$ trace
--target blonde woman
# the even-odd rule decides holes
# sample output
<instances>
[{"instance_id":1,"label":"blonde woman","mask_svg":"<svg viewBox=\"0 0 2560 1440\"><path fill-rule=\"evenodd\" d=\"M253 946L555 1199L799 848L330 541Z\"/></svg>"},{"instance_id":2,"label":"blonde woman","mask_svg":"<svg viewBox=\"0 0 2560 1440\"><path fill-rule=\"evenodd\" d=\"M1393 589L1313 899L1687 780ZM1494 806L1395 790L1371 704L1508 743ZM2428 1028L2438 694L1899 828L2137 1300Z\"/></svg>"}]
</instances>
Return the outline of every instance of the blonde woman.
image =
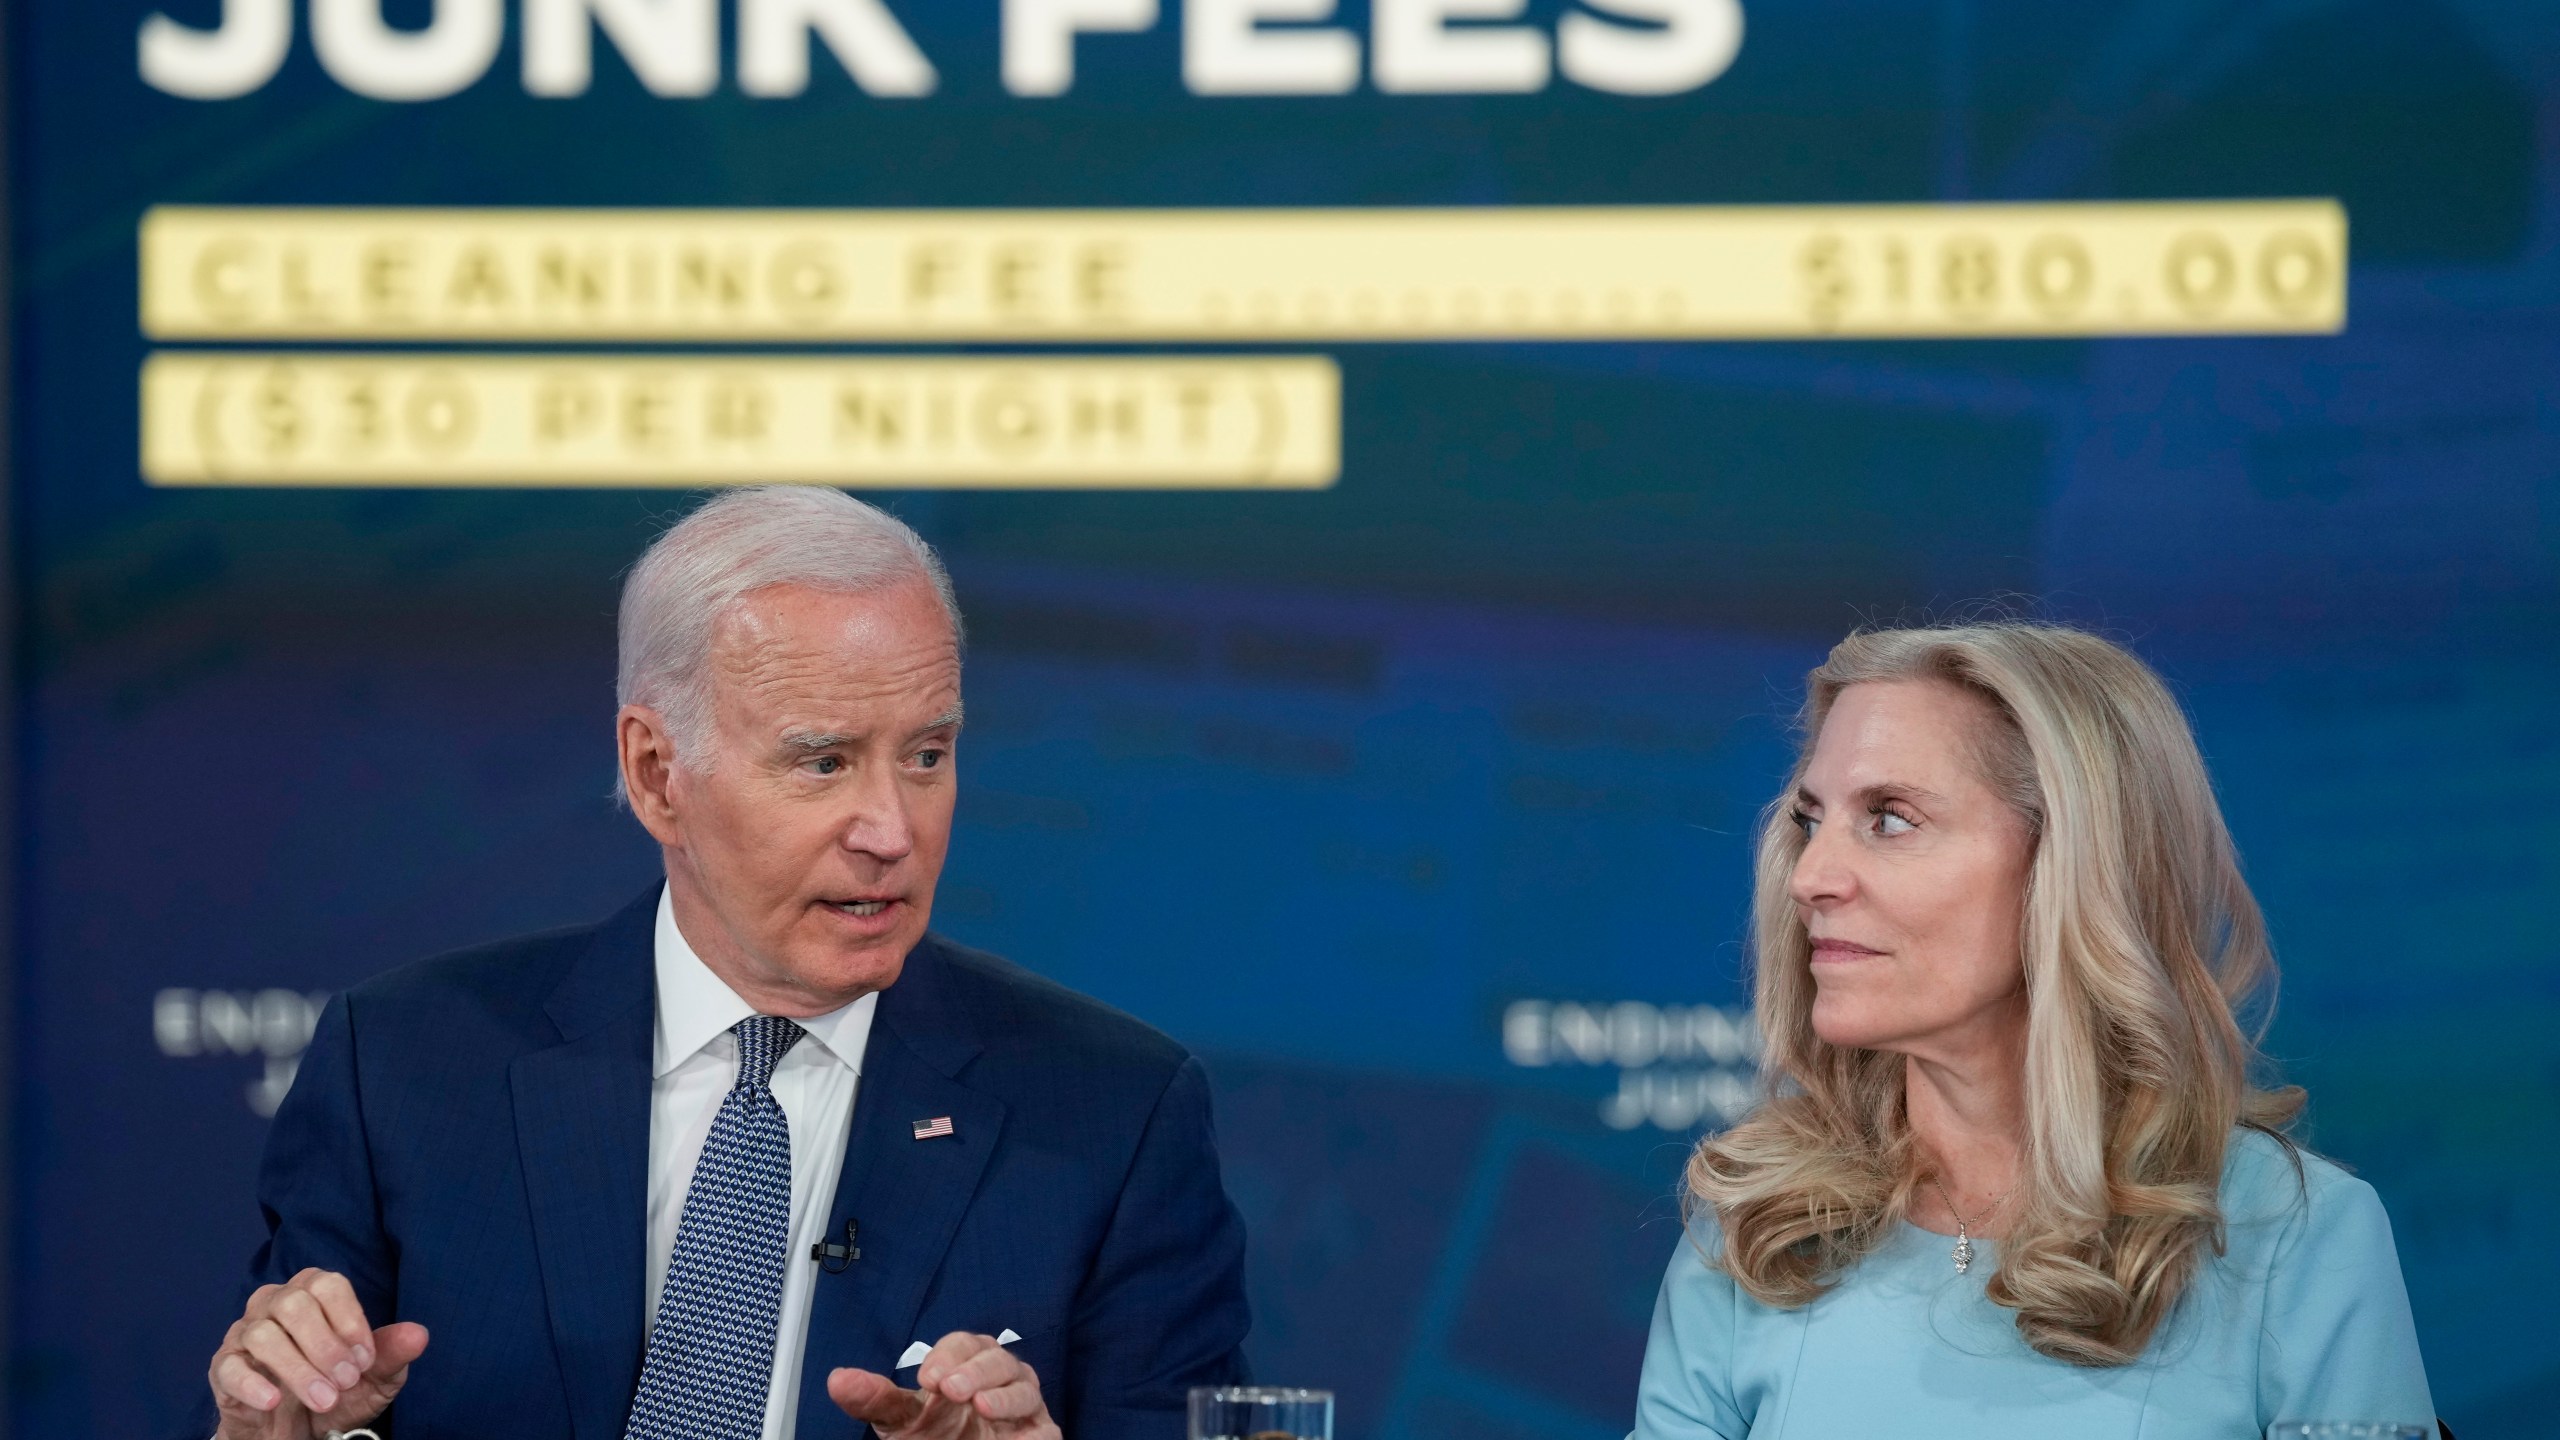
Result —
<instances>
[{"instance_id":1,"label":"blonde woman","mask_svg":"<svg viewBox=\"0 0 2560 1440\"><path fill-rule=\"evenodd\" d=\"M1810 676L1803 756L1761 835L1755 903L1756 999L1774 1093L1749 1120L1699 1146L1686 1177L1694 1221L1666 1276L1643 1369L1634 1440L1924 1436L2231 1440L2294 1419L2431 1423L2434 1414L2387 1219L2371 1187L2282 1138L2302 1094L2252 1086L2253 1044L2242 1018L2272 972L2265 936L2185 719L2156 676L2123 649L2069 628L2010 623L1855 634Z\"/></svg>"}]
</instances>

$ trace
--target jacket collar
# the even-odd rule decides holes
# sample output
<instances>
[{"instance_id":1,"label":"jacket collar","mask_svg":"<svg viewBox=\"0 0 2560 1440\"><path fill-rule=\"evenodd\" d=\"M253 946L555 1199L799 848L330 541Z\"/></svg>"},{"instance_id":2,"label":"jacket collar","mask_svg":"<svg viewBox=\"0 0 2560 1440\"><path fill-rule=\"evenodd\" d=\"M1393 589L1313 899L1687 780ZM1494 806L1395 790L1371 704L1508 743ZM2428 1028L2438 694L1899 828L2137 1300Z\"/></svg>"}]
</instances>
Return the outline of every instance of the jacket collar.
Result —
<instances>
[{"instance_id":1,"label":"jacket collar","mask_svg":"<svg viewBox=\"0 0 2560 1440\"><path fill-rule=\"evenodd\" d=\"M941 939L929 933L907 956L899 979L881 994L875 1022L895 1032L919 1058L944 1077L955 1080L984 1048L979 1025L954 993L950 962Z\"/></svg>"},{"instance_id":2,"label":"jacket collar","mask_svg":"<svg viewBox=\"0 0 2560 1440\"><path fill-rule=\"evenodd\" d=\"M662 884L631 901L596 928L586 949L554 989L544 1007L566 1043L581 1040L602 1027L627 1018L633 1007L648 1007L654 1019L653 929Z\"/></svg>"},{"instance_id":3,"label":"jacket collar","mask_svg":"<svg viewBox=\"0 0 2560 1440\"><path fill-rule=\"evenodd\" d=\"M555 1356L565 1383L575 1440L618 1440L640 1371L645 1310L646 1208L654 1005L652 946L655 891L629 904L599 928L544 1005L561 1041L517 1056L509 1070L520 1163Z\"/></svg>"},{"instance_id":4,"label":"jacket collar","mask_svg":"<svg viewBox=\"0 0 2560 1440\"><path fill-rule=\"evenodd\" d=\"M1008 1108L1002 1100L966 1084L965 1067L984 1048L979 1028L959 1003L942 943L930 936L910 954L899 981L882 993L826 1233L840 1240L847 1220L857 1222L860 1257L839 1273L820 1274L815 1283L802 1363L798 1440L853 1436L860 1432L825 1394L826 1377L834 1367L853 1366L911 1381L896 1366L910 1343L940 1338L916 1333L925 1300L1002 1134ZM948 1130L919 1140L916 1124L937 1119L951 1122Z\"/></svg>"}]
</instances>

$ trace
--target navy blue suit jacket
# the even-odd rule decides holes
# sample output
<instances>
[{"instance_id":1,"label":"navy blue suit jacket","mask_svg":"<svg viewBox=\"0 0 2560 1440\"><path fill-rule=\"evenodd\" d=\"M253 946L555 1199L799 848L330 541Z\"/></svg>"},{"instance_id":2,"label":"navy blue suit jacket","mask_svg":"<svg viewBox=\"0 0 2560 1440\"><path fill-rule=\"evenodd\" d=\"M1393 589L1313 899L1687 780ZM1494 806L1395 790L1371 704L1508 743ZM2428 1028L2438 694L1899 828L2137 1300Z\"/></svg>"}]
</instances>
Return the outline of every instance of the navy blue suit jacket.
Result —
<instances>
[{"instance_id":1,"label":"navy blue suit jacket","mask_svg":"<svg viewBox=\"0 0 2560 1440\"><path fill-rule=\"evenodd\" d=\"M272 1237L253 1260L253 1283L279 1283L307 1266L345 1273L377 1326L396 1318L428 1325L432 1342L381 1430L402 1440L490 1440L497 1436L620 1440L643 1356L647 1170L654 1014L654 890L601 925L520 939L407 965L330 1002L268 1138L259 1192ZM798 1405L799 1437L853 1437L859 1429L823 1393L829 1369L848 1364L890 1375L912 1341L1012 1327L1068 1440L1180 1437L1187 1387L1243 1379L1243 1229L1221 1186L1203 1070L1180 1046L1137 1021L989 955L928 936L878 1003L829 1229L858 1220L860 1259L815 1281ZM952 1136L915 1141L914 1120L951 1117Z\"/></svg>"}]
</instances>

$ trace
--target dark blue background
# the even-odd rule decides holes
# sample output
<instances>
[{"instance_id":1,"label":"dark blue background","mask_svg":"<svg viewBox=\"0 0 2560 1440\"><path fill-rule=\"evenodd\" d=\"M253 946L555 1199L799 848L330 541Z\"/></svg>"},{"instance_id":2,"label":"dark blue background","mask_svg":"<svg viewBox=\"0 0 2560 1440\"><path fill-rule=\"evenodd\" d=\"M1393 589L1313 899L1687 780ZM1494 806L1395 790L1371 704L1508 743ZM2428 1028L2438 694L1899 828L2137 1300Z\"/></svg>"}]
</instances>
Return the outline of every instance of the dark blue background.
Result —
<instances>
[{"instance_id":1,"label":"dark blue background","mask_svg":"<svg viewBox=\"0 0 2560 1440\"><path fill-rule=\"evenodd\" d=\"M1261 1373L1339 1390L1344 1440L1622 1435L1687 1133L1602 1124L1611 1067L1509 1064L1499 1022L1515 999L1737 1004L1749 825L1786 765L1784 720L1803 672L1846 627L2004 593L2110 629L2166 670L2191 707L2287 970L2272 1050L2314 1093L2314 1141L2373 1180L2391 1206L2439 1404L2467 1438L2550 1434L2560 1413L2559 1250L2560 928L2560 18L2547 3L1757 2L1733 71L1689 96L1200 100L1180 88L1173 5L1156 35L1088 40L1071 96L1027 102L997 86L990 0L896 6L944 72L930 100L872 102L823 61L801 99L651 99L600 45L595 90L574 102L526 98L511 47L475 90L427 105L368 102L330 85L302 42L273 85L228 103L179 102L136 79L137 4L12 5L19 824L12 1417L23 1435L159 1434L196 1392L253 1239L257 1056L165 1054L152 1020L163 989L323 991L422 952L600 915L651 879L653 852L605 800L616 576L683 498L666 493L154 493L135 474L135 222L152 202L1116 205L1830 201L2337 195L2352 217L2351 327L2340 338L1997 343L1348 347L1342 484L1292 495L937 494L881 496L948 551L974 631L963 805L939 925L1132 1009L1211 1057L1232 1190L1249 1216Z\"/></svg>"}]
</instances>

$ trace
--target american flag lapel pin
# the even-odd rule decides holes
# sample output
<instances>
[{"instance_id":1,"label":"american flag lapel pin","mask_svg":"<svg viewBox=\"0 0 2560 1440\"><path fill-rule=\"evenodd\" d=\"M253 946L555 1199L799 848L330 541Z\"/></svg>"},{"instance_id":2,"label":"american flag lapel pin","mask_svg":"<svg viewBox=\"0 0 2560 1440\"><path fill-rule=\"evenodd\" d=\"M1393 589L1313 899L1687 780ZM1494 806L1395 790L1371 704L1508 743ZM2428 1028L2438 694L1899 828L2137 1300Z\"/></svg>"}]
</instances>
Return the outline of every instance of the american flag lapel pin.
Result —
<instances>
[{"instance_id":1,"label":"american flag lapel pin","mask_svg":"<svg viewBox=\"0 0 2560 1440\"><path fill-rule=\"evenodd\" d=\"M918 1119L912 1122L913 1139L920 1141L940 1137L953 1136L955 1132L951 1116L939 1116L926 1119Z\"/></svg>"}]
</instances>

